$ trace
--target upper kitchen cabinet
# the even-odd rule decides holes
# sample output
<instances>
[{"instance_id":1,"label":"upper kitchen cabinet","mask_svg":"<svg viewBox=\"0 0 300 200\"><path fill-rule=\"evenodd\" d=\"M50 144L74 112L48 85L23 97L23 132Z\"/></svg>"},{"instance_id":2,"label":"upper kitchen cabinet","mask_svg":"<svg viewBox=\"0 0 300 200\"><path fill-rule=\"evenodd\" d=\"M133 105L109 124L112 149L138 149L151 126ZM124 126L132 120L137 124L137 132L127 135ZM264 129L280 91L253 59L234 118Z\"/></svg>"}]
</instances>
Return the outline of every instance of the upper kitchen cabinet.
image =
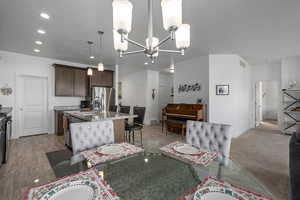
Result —
<instances>
[{"instance_id":1,"label":"upper kitchen cabinet","mask_svg":"<svg viewBox=\"0 0 300 200\"><path fill-rule=\"evenodd\" d=\"M54 64L55 70L55 96L72 96L83 97L87 96L87 84L88 86L87 79L86 70L84 69L73 67L58 64Z\"/></svg>"},{"instance_id":2,"label":"upper kitchen cabinet","mask_svg":"<svg viewBox=\"0 0 300 200\"><path fill-rule=\"evenodd\" d=\"M74 72L73 68L68 67L61 65L59 65L55 64L55 96L73 96L74 94Z\"/></svg>"},{"instance_id":3,"label":"upper kitchen cabinet","mask_svg":"<svg viewBox=\"0 0 300 200\"><path fill-rule=\"evenodd\" d=\"M93 74L94 75L90 76L90 85L91 87L95 86L104 87L113 87L113 71L106 70L102 72L95 69L94 71L93 69Z\"/></svg>"},{"instance_id":4,"label":"upper kitchen cabinet","mask_svg":"<svg viewBox=\"0 0 300 200\"><path fill-rule=\"evenodd\" d=\"M74 69L74 96L78 96L83 97L87 96L87 84L88 80L86 72L86 70L82 69Z\"/></svg>"}]
</instances>

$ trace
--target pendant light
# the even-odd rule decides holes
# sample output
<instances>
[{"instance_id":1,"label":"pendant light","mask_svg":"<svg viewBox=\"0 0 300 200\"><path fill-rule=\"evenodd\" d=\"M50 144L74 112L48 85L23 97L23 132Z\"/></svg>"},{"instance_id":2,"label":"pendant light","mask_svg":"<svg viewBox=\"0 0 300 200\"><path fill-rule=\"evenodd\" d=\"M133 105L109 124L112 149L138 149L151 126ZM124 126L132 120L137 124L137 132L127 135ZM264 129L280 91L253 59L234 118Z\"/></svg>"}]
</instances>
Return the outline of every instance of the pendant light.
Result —
<instances>
[{"instance_id":1,"label":"pendant light","mask_svg":"<svg viewBox=\"0 0 300 200\"><path fill-rule=\"evenodd\" d=\"M163 26L166 31L176 30L182 23L182 0L162 0L161 3L163 19Z\"/></svg>"},{"instance_id":2,"label":"pendant light","mask_svg":"<svg viewBox=\"0 0 300 200\"><path fill-rule=\"evenodd\" d=\"M91 51L92 53L92 48L93 42L91 41L86 42L88 43L89 47L89 58L92 59L93 59L92 56ZM93 71L92 67L88 67L87 74L88 76L92 76L93 75Z\"/></svg>"},{"instance_id":3,"label":"pendant light","mask_svg":"<svg viewBox=\"0 0 300 200\"><path fill-rule=\"evenodd\" d=\"M175 72L175 68L173 56L171 56L171 61L170 68L169 69L170 73L174 73Z\"/></svg>"},{"instance_id":4,"label":"pendant light","mask_svg":"<svg viewBox=\"0 0 300 200\"><path fill-rule=\"evenodd\" d=\"M98 31L100 41L99 39L99 58L100 62L98 64L98 71L104 71L104 66L102 62L101 61L101 53L102 41L102 37L104 33L103 31Z\"/></svg>"},{"instance_id":5,"label":"pendant light","mask_svg":"<svg viewBox=\"0 0 300 200\"><path fill-rule=\"evenodd\" d=\"M93 71L91 67L89 67L87 71L87 75L90 76L94 75L93 74Z\"/></svg>"},{"instance_id":6,"label":"pendant light","mask_svg":"<svg viewBox=\"0 0 300 200\"><path fill-rule=\"evenodd\" d=\"M119 32L119 33L123 33L127 34L130 33L132 24L132 11L133 7L132 3L128 0L113 0L112 4L113 10L113 29Z\"/></svg>"},{"instance_id":7,"label":"pendant light","mask_svg":"<svg viewBox=\"0 0 300 200\"><path fill-rule=\"evenodd\" d=\"M126 40L122 41L121 39L121 35L115 30L113 30L114 43L114 47L116 51L121 52L123 52L127 50L128 48L128 41ZM128 34L124 34L124 36L123 34L124 38L128 38Z\"/></svg>"},{"instance_id":8,"label":"pendant light","mask_svg":"<svg viewBox=\"0 0 300 200\"><path fill-rule=\"evenodd\" d=\"M178 29L175 33L176 43L176 47L179 49L185 49L189 47L190 45L190 25L188 24L181 24Z\"/></svg>"}]
</instances>

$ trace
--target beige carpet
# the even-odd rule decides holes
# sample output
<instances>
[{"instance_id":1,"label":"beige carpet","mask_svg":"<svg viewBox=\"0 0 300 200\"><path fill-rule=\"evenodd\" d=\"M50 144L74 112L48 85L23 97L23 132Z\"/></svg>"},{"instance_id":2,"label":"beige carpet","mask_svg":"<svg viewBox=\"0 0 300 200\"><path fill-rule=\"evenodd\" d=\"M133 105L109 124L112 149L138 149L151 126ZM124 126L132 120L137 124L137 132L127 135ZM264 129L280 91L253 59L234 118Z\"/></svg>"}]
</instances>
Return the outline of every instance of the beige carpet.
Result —
<instances>
[{"instance_id":1,"label":"beige carpet","mask_svg":"<svg viewBox=\"0 0 300 200\"><path fill-rule=\"evenodd\" d=\"M290 136L282 135L274 124L268 123L263 123L259 128L253 129L249 131L245 134L233 140L231 150L231 156L256 176L275 196L279 200L288 200L288 178L289 146L289 142Z\"/></svg>"}]
</instances>

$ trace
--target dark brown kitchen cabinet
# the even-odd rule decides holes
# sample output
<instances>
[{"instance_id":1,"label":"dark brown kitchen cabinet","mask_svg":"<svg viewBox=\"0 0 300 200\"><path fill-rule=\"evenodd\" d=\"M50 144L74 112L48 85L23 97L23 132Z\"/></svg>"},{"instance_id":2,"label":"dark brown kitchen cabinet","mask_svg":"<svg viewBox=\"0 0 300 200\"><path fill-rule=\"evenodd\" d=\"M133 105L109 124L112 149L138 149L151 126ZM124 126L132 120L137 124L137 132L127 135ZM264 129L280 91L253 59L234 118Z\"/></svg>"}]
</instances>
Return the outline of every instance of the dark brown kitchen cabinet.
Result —
<instances>
[{"instance_id":1,"label":"dark brown kitchen cabinet","mask_svg":"<svg viewBox=\"0 0 300 200\"><path fill-rule=\"evenodd\" d=\"M55 131L56 135L63 135L64 131L63 126L63 111L55 111Z\"/></svg>"},{"instance_id":2,"label":"dark brown kitchen cabinet","mask_svg":"<svg viewBox=\"0 0 300 200\"><path fill-rule=\"evenodd\" d=\"M87 96L88 78L87 79L86 69L79 68L63 65L58 64L54 64L55 68L55 96L72 96L83 97Z\"/></svg>"},{"instance_id":3,"label":"dark brown kitchen cabinet","mask_svg":"<svg viewBox=\"0 0 300 200\"><path fill-rule=\"evenodd\" d=\"M73 96L74 92L74 71L72 68L60 66L56 65L55 70L55 96Z\"/></svg>"},{"instance_id":4,"label":"dark brown kitchen cabinet","mask_svg":"<svg viewBox=\"0 0 300 200\"><path fill-rule=\"evenodd\" d=\"M87 82L88 80L86 70L82 69L74 69L74 96L84 97L87 96Z\"/></svg>"},{"instance_id":5,"label":"dark brown kitchen cabinet","mask_svg":"<svg viewBox=\"0 0 300 200\"><path fill-rule=\"evenodd\" d=\"M91 87L95 86L104 87L113 87L113 71L107 70L106 70L102 72L95 69L94 71L93 69L93 74L94 75L90 76L90 85Z\"/></svg>"}]
</instances>

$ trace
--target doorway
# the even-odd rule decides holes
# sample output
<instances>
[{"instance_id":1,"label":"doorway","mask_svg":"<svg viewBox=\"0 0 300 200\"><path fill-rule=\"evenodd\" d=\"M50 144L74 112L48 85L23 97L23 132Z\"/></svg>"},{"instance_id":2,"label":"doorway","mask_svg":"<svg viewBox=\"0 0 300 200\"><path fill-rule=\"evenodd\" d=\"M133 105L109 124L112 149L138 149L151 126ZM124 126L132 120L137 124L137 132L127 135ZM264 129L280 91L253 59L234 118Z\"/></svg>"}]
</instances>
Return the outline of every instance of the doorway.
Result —
<instances>
[{"instance_id":1,"label":"doorway","mask_svg":"<svg viewBox=\"0 0 300 200\"><path fill-rule=\"evenodd\" d=\"M280 107L280 92L279 83L276 81L259 81L255 83L255 126L266 125L274 126L278 127L278 122Z\"/></svg>"},{"instance_id":2,"label":"doorway","mask_svg":"<svg viewBox=\"0 0 300 200\"><path fill-rule=\"evenodd\" d=\"M26 75L17 76L17 116L18 116L17 120L18 130L19 136L28 136L42 134L48 132L48 81L47 77L42 77Z\"/></svg>"}]
</instances>

